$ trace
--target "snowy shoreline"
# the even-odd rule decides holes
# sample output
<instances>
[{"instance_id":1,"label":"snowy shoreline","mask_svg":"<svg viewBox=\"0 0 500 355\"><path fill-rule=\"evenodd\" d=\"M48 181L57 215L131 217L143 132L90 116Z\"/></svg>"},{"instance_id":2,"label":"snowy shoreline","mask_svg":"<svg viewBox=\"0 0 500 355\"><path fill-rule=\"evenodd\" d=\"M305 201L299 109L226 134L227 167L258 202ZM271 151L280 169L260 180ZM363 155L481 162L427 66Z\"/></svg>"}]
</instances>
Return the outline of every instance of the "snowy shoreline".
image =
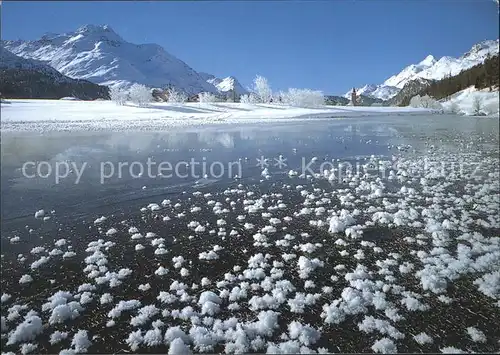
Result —
<instances>
[{"instance_id":1,"label":"snowy shoreline","mask_svg":"<svg viewBox=\"0 0 500 355\"><path fill-rule=\"evenodd\" d=\"M435 114L433 110L420 108L400 107L359 107L325 106L318 108L301 108L279 105L262 104L256 105L233 103L219 103L215 104L199 103L176 104L160 103L153 103L144 108L131 105L119 106L109 101L76 101L54 100L14 99L2 104L1 109L2 120L1 127L2 132L11 131L80 131L123 130L156 130L180 128L194 128L203 126L240 125L270 123L294 123L306 120L322 120L401 115L424 115Z\"/></svg>"}]
</instances>

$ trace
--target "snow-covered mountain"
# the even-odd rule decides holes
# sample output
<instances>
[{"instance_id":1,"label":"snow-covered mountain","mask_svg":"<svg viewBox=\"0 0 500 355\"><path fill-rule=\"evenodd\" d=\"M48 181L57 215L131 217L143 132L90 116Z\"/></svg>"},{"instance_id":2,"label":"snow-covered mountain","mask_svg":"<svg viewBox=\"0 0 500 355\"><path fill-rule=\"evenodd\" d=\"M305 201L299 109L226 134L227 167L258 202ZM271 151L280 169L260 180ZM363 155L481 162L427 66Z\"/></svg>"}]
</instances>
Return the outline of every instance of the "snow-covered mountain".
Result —
<instances>
[{"instance_id":1,"label":"snow-covered mountain","mask_svg":"<svg viewBox=\"0 0 500 355\"><path fill-rule=\"evenodd\" d=\"M86 80L71 78L62 74L55 69L41 61L23 58L12 53L0 45L0 72L2 80L0 82L0 91L3 96L10 98L59 98L70 96L86 99L109 98L109 89Z\"/></svg>"},{"instance_id":2,"label":"snow-covered mountain","mask_svg":"<svg viewBox=\"0 0 500 355\"><path fill-rule=\"evenodd\" d=\"M494 55L499 53L499 41L490 40L481 42L473 46L470 51L458 58L455 58L447 56L441 58L431 66L421 72L416 76L426 79L441 80L447 75L455 76L463 70L468 69L476 65L484 62L488 55Z\"/></svg>"},{"instance_id":3,"label":"snow-covered mountain","mask_svg":"<svg viewBox=\"0 0 500 355\"><path fill-rule=\"evenodd\" d=\"M13 41L2 41L3 46L15 54L24 58L39 60L48 64L60 72L72 78L86 79L95 83L111 86L129 86L133 83L139 83L151 87L164 87L171 85L190 94L198 93L203 91L215 93L219 91L214 85L206 81L203 76L181 60L170 54L157 44L145 44L137 45L126 41L122 38L107 25L84 25L74 32L62 34L47 34L38 40L30 41L17 40Z\"/></svg>"},{"instance_id":4,"label":"snow-covered mountain","mask_svg":"<svg viewBox=\"0 0 500 355\"><path fill-rule=\"evenodd\" d=\"M421 77L421 73L433 67L437 63L435 58L431 55L428 55L426 58L417 64L412 64L403 69L400 73L392 76L383 83L383 85L386 85L399 88L399 89L403 88L406 83L411 80ZM427 78L423 77L426 79L430 79L432 78Z\"/></svg>"},{"instance_id":5,"label":"snow-covered mountain","mask_svg":"<svg viewBox=\"0 0 500 355\"><path fill-rule=\"evenodd\" d=\"M225 94L235 89L237 95L241 95L248 94L248 90L245 89L235 77L231 76L222 79L218 78L213 75L206 73L200 72L199 74L209 83L213 85L217 88L219 92Z\"/></svg>"},{"instance_id":6,"label":"snow-covered mountain","mask_svg":"<svg viewBox=\"0 0 500 355\"><path fill-rule=\"evenodd\" d=\"M367 85L356 90L360 94L386 100L394 96L409 82L420 78L430 80L440 80L449 75L453 76L458 74L463 71L483 62L488 55L494 55L499 53L499 39L496 40L486 40L475 45L466 53L458 58L446 56L437 60L431 55L429 55L417 64L412 64L406 67L400 72L392 76L379 85ZM345 96L350 98L351 90L349 90Z\"/></svg>"}]
</instances>

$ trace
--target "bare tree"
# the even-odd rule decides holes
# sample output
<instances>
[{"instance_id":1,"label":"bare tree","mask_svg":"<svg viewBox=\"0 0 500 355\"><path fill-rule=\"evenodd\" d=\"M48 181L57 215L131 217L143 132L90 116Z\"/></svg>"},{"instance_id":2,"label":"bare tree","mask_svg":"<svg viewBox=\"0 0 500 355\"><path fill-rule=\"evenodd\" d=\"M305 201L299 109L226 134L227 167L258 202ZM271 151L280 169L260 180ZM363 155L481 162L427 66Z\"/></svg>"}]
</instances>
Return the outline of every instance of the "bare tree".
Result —
<instances>
[{"instance_id":1,"label":"bare tree","mask_svg":"<svg viewBox=\"0 0 500 355\"><path fill-rule=\"evenodd\" d=\"M323 92L317 90L305 89L301 89L291 88L286 92L280 92L280 96L283 102L287 105L299 107L319 107L325 104L325 98Z\"/></svg>"},{"instance_id":2,"label":"bare tree","mask_svg":"<svg viewBox=\"0 0 500 355\"><path fill-rule=\"evenodd\" d=\"M245 94L240 97L240 102L244 104L253 104L260 103L260 99L259 98L256 94L252 93L248 94Z\"/></svg>"},{"instance_id":3,"label":"bare tree","mask_svg":"<svg viewBox=\"0 0 500 355\"><path fill-rule=\"evenodd\" d=\"M200 104L201 103L211 103L220 102L221 100L215 95L211 93L205 92L203 92L198 95Z\"/></svg>"},{"instance_id":4,"label":"bare tree","mask_svg":"<svg viewBox=\"0 0 500 355\"><path fill-rule=\"evenodd\" d=\"M254 86L253 90L257 95L259 98L261 103L270 103L272 98L272 91L269 84L267 79L266 78L259 75L258 74L254 80Z\"/></svg>"},{"instance_id":5,"label":"bare tree","mask_svg":"<svg viewBox=\"0 0 500 355\"><path fill-rule=\"evenodd\" d=\"M129 92L129 96L131 101L139 106L144 106L152 101L152 97L151 90L145 86L140 84L135 83L131 87Z\"/></svg>"},{"instance_id":6,"label":"bare tree","mask_svg":"<svg viewBox=\"0 0 500 355\"><path fill-rule=\"evenodd\" d=\"M110 99L118 105L124 105L126 102L128 98L128 93L123 89L117 86L112 86L109 91L110 95Z\"/></svg>"},{"instance_id":7,"label":"bare tree","mask_svg":"<svg viewBox=\"0 0 500 355\"><path fill-rule=\"evenodd\" d=\"M187 96L183 93L178 91L173 87L172 87L167 90L168 96L168 102L171 103L185 103L187 100Z\"/></svg>"},{"instance_id":8,"label":"bare tree","mask_svg":"<svg viewBox=\"0 0 500 355\"><path fill-rule=\"evenodd\" d=\"M410 107L421 108L442 109L442 104L437 101L431 97L427 95L425 95L421 97L420 95L415 95L417 96L412 97L409 105Z\"/></svg>"},{"instance_id":9,"label":"bare tree","mask_svg":"<svg viewBox=\"0 0 500 355\"><path fill-rule=\"evenodd\" d=\"M473 112L475 116L481 115L481 112L483 108L483 101L481 97L479 96L474 96L473 101Z\"/></svg>"}]
</instances>

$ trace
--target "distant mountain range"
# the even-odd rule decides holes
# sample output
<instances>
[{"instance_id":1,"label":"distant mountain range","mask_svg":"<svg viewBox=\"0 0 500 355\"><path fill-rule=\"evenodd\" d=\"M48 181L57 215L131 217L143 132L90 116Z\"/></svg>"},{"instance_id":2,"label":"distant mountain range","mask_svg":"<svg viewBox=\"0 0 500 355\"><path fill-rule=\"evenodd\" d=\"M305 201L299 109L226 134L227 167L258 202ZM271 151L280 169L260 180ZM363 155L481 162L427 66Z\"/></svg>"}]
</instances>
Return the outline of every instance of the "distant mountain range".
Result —
<instances>
[{"instance_id":1,"label":"distant mountain range","mask_svg":"<svg viewBox=\"0 0 500 355\"><path fill-rule=\"evenodd\" d=\"M226 92L234 88L242 93L246 92L236 78L230 77L223 79L219 79L212 75L197 72L181 60L170 54L157 44L133 44L126 41L122 38L107 25L85 25L73 32L62 34L47 34L40 39L32 41L16 40L5 40L1 42L3 46L16 55L28 59L34 59L49 65L61 73L71 78L88 80L94 83L103 85L128 87L134 83L143 84L152 88L164 88L168 86L172 86L189 94L195 94L201 92L208 92L215 93Z\"/></svg>"},{"instance_id":2,"label":"distant mountain range","mask_svg":"<svg viewBox=\"0 0 500 355\"><path fill-rule=\"evenodd\" d=\"M399 73L390 77L381 84L370 84L356 89L357 93L375 98L386 100L390 99L397 95L405 85L415 80L422 82L420 79L431 80L440 80L449 75L454 76L458 74L462 71L484 62L486 58L499 53L499 39L495 40L486 40L474 45L468 52L458 58L446 56L437 60L430 54L423 60L417 64L412 64L406 67ZM350 97L352 89L345 94L346 99Z\"/></svg>"},{"instance_id":3,"label":"distant mountain range","mask_svg":"<svg viewBox=\"0 0 500 355\"><path fill-rule=\"evenodd\" d=\"M219 78L207 73L197 71L156 44L134 44L126 41L107 25L85 25L72 32L61 34L46 34L40 39L31 41L17 40L2 40L1 45L5 48L3 52L13 54L3 54L0 63L6 69L9 61L17 63L17 77L21 70L37 71L42 73L44 77L51 77L56 81L78 79L101 85L128 87L134 83L140 83L152 88L162 89L172 86L191 95L203 92L228 95L234 91L239 95L249 93L234 76ZM409 65L400 72L390 77L381 84L369 84L357 89L357 93L362 97L364 103L394 102L394 98L405 96L419 90L430 82L442 79L448 75L456 75L462 71L484 62L488 55L498 54L499 40L488 40L476 44L466 53L458 58L446 56L436 60L431 54L417 64ZM351 90L343 96L350 100ZM332 102L341 102L332 96ZM31 62L22 62L21 58Z\"/></svg>"}]
</instances>

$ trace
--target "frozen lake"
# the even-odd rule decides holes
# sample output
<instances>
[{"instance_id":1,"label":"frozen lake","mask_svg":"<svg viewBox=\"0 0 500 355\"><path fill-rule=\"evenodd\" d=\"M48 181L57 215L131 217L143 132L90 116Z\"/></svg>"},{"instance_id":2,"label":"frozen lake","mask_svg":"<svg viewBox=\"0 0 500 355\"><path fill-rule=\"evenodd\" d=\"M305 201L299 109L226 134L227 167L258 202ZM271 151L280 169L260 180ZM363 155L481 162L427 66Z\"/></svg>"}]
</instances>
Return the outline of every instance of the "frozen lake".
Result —
<instances>
[{"instance_id":1,"label":"frozen lake","mask_svg":"<svg viewBox=\"0 0 500 355\"><path fill-rule=\"evenodd\" d=\"M237 175L239 165L243 171L240 177L243 181L262 178L257 159L263 156L268 159L269 173L283 179L292 168L300 172L314 156L321 160L314 167L316 173L322 162L353 161L374 155L387 157L405 152L396 147L410 145L422 156L426 156L426 148L431 141L444 144L451 149L455 149L454 135L477 134L480 145L483 136L494 136L498 129L498 122L491 119L476 119L451 116L423 116L413 117L398 116L385 118L376 117L357 119L257 125L246 125L242 127L210 127L186 130L181 128L170 132L49 132L44 134L25 132L2 132L2 202L2 219L32 217L33 211L41 208L52 209L59 206L57 215L85 213L96 208L104 208L103 213L113 212L112 203L141 200L167 193L189 191L196 187L196 182L226 184L235 180L230 175L229 168L234 161L232 176ZM157 176L160 162L169 162L172 166L172 177ZM190 166L184 169L183 162L190 163L192 158L195 162L194 175ZM35 162L26 166L25 171L29 178L23 176L22 166L27 162ZM280 167L277 160L281 154L286 161ZM151 175L147 171L148 157L151 161ZM203 162L209 179L204 181ZM222 163L224 174L218 179L221 171L218 162ZM180 162L178 177L173 169ZM59 163L59 181L55 174ZM72 170L66 177L66 166ZM76 185L79 170L82 176Z\"/></svg>"},{"instance_id":2,"label":"frozen lake","mask_svg":"<svg viewBox=\"0 0 500 355\"><path fill-rule=\"evenodd\" d=\"M2 250L2 350L18 352L22 343L36 344L38 353L57 353L64 349L83 350L91 353L192 351L196 352L382 352L499 351L500 296L499 135L498 118L404 115L281 123L132 132L2 132L1 242Z\"/></svg>"}]
</instances>

